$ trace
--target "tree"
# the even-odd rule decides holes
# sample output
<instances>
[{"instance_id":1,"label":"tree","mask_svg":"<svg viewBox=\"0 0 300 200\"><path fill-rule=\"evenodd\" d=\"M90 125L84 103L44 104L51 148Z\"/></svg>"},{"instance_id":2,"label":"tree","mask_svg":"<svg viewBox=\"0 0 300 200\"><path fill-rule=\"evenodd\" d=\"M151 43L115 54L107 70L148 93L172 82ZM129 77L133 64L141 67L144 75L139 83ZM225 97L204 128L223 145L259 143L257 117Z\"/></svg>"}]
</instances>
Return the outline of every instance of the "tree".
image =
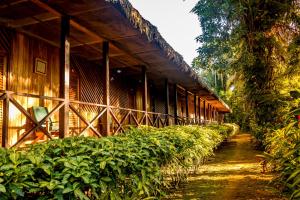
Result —
<instances>
[{"instance_id":1,"label":"tree","mask_svg":"<svg viewBox=\"0 0 300 200\"><path fill-rule=\"evenodd\" d=\"M293 77L299 78L299 47L300 40L299 38L300 0L217 0L213 1L205 0L200 0L193 10L199 17L203 33L196 39L202 46L198 49L199 55L195 60L193 67L197 69L201 68L206 70L211 69L218 71L222 71L227 74L228 80L235 79L241 86L244 102L240 102L240 111L246 107L250 109L247 120L253 131L262 129L269 126L273 127L282 122L282 113L287 111L290 98L289 93L292 88L290 86ZM299 88L298 81L294 81L293 85ZM234 83L227 82L228 87Z\"/></svg>"}]
</instances>

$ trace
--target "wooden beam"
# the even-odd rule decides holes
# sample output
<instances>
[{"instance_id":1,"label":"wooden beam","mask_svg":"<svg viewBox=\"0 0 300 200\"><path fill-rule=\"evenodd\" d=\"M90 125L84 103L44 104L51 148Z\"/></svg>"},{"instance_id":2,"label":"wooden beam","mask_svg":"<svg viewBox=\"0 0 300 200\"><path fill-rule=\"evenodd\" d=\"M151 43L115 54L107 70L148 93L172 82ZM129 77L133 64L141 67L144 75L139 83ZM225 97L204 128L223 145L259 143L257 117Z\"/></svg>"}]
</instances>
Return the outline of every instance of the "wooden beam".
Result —
<instances>
[{"instance_id":1,"label":"wooden beam","mask_svg":"<svg viewBox=\"0 0 300 200\"><path fill-rule=\"evenodd\" d=\"M144 120L145 125L148 125L147 109L148 101L148 83L147 76L146 67L144 66L142 66L142 71L143 93L143 109L146 113L145 122Z\"/></svg>"},{"instance_id":2,"label":"wooden beam","mask_svg":"<svg viewBox=\"0 0 300 200\"><path fill-rule=\"evenodd\" d=\"M169 83L168 79L165 79L165 114L169 115L170 106L170 102L168 101L170 101L169 94ZM167 115L167 119L166 124L168 127L170 123L169 124L169 119Z\"/></svg>"},{"instance_id":3,"label":"wooden beam","mask_svg":"<svg viewBox=\"0 0 300 200\"><path fill-rule=\"evenodd\" d=\"M60 48L60 44L59 44L55 42L44 38L31 32L25 30L21 28L16 29L20 32L25 34L26 35L42 41L55 47Z\"/></svg>"},{"instance_id":4,"label":"wooden beam","mask_svg":"<svg viewBox=\"0 0 300 200\"><path fill-rule=\"evenodd\" d=\"M3 117L2 115L3 119L1 120L3 120L2 125L2 146L3 148L7 148L8 146L8 134L9 118L9 94L7 94L9 93L5 94L5 99L3 101Z\"/></svg>"},{"instance_id":5,"label":"wooden beam","mask_svg":"<svg viewBox=\"0 0 300 200\"><path fill-rule=\"evenodd\" d=\"M60 16L55 15L52 13L43 13L35 16L29 17L28 17L16 20L10 20L12 21L8 22L8 26L12 28L18 28L22 27L36 24L49 21L55 20L60 18Z\"/></svg>"},{"instance_id":6,"label":"wooden beam","mask_svg":"<svg viewBox=\"0 0 300 200\"><path fill-rule=\"evenodd\" d=\"M69 114L69 96L70 74L70 44L69 40L70 30L70 17L68 16L62 16L61 19L61 37L60 44L61 42L60 49L60 86L59 90L60 98L61 98L65 99L65 103L63 107L60 109L59 114L59 137L62 138L68 136Z\"/></svg>"},{"instance_id":7,"label":"wooden beam","mask_svg":"<svg viewBox=\"0 0 300 200\"><path fill-rule=\"evenodd\" d=\"M198 100L198 109L199 111L198 110L199 118L199 123L201 123L201 98L199 95Z\"/></svg>"},{"instance_id":8,"label":"wooden beam","mask_svg":"<svg viewBox=\"0 0 300 200\"><path fill-rule=\"evenodd\" d=\"M104 88L103 89L104 93L103 104L106 105L107 111L104 115L104 123L103 121L104 127L104 135L109 136L111 135L110 126L110 84L110 72L109 53L109 42L103 42L103 56L102 65L103 69L102 74L102 80L104 84L103 85Z\"/></svg>"},{"instance_id":9,"label":"wooden beam","mask_svg":"<svg viewBox=\"0 0 300 200\"><path fill-rule=\"evenodd\" d=\"M189 101L188 97L189 99L189 94L187 88L185 91L185 96L186 110L186 118L189 119Z\"/></svg>"},{"instance_id":10,"label":"wooden beam","mask_svg":"<svg viewBox=\"0 0 300 200\"><path fill-rule=\"evenodd\" d=\"M71 26L76 29L88 35L95 40L104 40L110 42L110 46L118 49L125 54L130 56L137 61L146 66L149 65L128 50L126 47L109 39L106 37L102 36L100 37L99 35L77 22L73 19L71 19L70 22ZM55 14L53 15L61 16L65 14L63 13L62 13L53 8L46 3L39 0L30 0L30 1L43 9L47 10L49 12Z\"/></svg>"},{"instance_id":11,"label":"wooden beam","mask_svg":"<svg viewBox=\"0 0 300 200\"><path fill-rule=\"evenodd\" d=\"M197 97L195 93L194 95L194 117L195 123L197 120Z\"/></svg>"},{"instance_id":12,"label":"wooden beam","mask_svg":"<svg viewBox=\"0 0 300 200\"><path fill-rule=\"evenodd\" d=\"M175 125L178 125L178 95L177 88L177 84L174 84L174 111Z\"/></svg>"},{"instance_id":13,"label":"wooden beam","mask_svg":"<svg viewBox=\"0 0 300 200\"><path fill-rule=\"evenodd\" d=\"M20 1L16 1L9 3L5 3L5 4L0 6L0 9L7 8L11 6L12 6L23 3L29 1L27 0L18 0Z\"/></svg>"},{"instance_id":14,"label":"wooden beam","mask_svg":"<svg viewBox=\"0 0 300 200\"><path fill-rule=\"evenodd\" d=\"M207 117L207 113L206 108L207 110L206 105L206 101L204 99L204 114L203 112L204 116L204 123L206 123Z\"/></svg>"}]
</instances>

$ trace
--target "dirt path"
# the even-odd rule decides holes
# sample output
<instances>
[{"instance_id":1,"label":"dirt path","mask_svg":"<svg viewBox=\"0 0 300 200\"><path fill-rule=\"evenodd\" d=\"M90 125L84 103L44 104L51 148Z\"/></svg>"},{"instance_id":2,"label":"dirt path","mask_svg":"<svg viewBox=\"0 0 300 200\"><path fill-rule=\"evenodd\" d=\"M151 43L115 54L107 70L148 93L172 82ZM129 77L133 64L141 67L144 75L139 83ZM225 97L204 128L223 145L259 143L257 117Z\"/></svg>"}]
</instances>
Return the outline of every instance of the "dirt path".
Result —
<instances>
[{"instance_id":1,"label":"dirt path","mask_svg":"<svg viewBox=\"0 0 300 200\"><path fill-rule=\"evenodd\" d=\"M255 155L261 154L261 152L253 150L250 143L251 138L249 134L240 134L235 136L219 150L213 158L205 165L201 167L196 175L190 177L187 184L184 185L171 196L167 199L180 199L227 200L248 200L253 199L258 200L276 200L287 199L280 195L280 194L270 183L273 177L272 174L263 174L261 165Z\"/></svg>"}]
</instances>

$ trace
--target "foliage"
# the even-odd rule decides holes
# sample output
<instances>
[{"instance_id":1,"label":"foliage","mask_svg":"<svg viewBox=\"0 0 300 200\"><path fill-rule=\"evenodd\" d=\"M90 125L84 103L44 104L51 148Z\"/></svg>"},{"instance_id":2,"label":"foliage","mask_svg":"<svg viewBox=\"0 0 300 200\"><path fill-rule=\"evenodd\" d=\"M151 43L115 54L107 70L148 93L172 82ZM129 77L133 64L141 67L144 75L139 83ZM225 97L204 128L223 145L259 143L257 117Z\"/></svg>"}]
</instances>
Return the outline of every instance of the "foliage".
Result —
<instances>
[{"instance_id":1,"label":"foliage","mask_svg":"<svg viewBox=\"0 0 300 200\"><path fill-rule=\"evenodd\" d=\"M78 137L61 139L33 145L25 149L0 149L0 199L107 199L156 199L164 194L164 189L172 184L167 177L173 177L177 184L183 179L192 165L198 164L213 153L213 149L232 132L232 127L223 125L203 127L195 126L177 126L158 129L147 127L129 130L122 135L114 137L98 138L92 138ZM174 171L179 172L178 167L183 171L174 175ZM163 169L172 169L170 174ZM181 178L176 180L175 176Z\"/></svg>"},{"instance_id":2,"label":"foliage","mask_svg":"<svg viewBox=\"0 0 300 200\"><path fill-rule=\"evenodd\" d=\"M270 164L274 166L276 171L280 172L279 180L292 192L291 199L298 199L300 196L300 167L299 169L300 163L300 124L293 118L288 118L289 124L283 128L276 130L267 136L266 141L267 147L265 155ZM300 109L293 111L292 115L300 114Z\"/></svg>"},{"instance_id":3,"label":"foliage","mask_svg":"<svg viewBox=\"0 0 300 200\"><path fill-rule=\"evenodd\" d=\"M299 41L300 4L299 0L263 0L259 1L255 0L220 0L212 1L200 0L193 10L199 17L202 29L202 34L197 39L202 46L198 49L199 55L195 60L193 67L200 72L215 71L222 74L226 74L225 77L227 87L224 92L217 87L216 89L229 103L233 108L233 114L228 118L240 124L242 128L249 129L257 134L255 135L263 140L267 131L271 131L275 128L274 125L279 124L284 125L281 117L292 109L291 104L294 99L290 97L290 92L295 89L300 89L299 80L300 65L299 62L299 55L300 48ZM235 89L230 90L234 85ZM207 78L208 81L213 79ZM213 82L211 85L216 86Z\"/></svg>"}]
</instances>

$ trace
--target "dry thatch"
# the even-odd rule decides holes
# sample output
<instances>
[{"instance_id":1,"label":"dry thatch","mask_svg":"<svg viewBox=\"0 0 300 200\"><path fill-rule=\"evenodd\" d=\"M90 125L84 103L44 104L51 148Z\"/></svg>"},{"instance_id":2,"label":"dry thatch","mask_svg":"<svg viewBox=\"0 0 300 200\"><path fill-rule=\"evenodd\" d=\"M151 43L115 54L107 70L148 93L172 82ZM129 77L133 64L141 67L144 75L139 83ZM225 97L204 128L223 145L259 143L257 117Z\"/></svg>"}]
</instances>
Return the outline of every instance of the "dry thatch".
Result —
<instances>
[{"instance_id":1,"label":"dry thatch","mask_svg":"<svg viewBox=\"0 0 300 200\"><path fill-rule=\"evenodd\" d=\"M222 103L225 107L229 109L229 106L222 100L218 96L214 90L210 88L206 82L201 79L197 73L184 61L183 57L170 46L161 35L156 27L147 20L142 17L138 10L135 9L128 0L105 0L111 3L113 3L114 7L118 9L122 14L124 16L130 21L132 25L136 28L144 35L148 38L148 41L154 43L164 54L167 58L177 66L178 66L181 71L189 74L190 77L204 88L213 96Z\"/></svg>"}]
</instances>

